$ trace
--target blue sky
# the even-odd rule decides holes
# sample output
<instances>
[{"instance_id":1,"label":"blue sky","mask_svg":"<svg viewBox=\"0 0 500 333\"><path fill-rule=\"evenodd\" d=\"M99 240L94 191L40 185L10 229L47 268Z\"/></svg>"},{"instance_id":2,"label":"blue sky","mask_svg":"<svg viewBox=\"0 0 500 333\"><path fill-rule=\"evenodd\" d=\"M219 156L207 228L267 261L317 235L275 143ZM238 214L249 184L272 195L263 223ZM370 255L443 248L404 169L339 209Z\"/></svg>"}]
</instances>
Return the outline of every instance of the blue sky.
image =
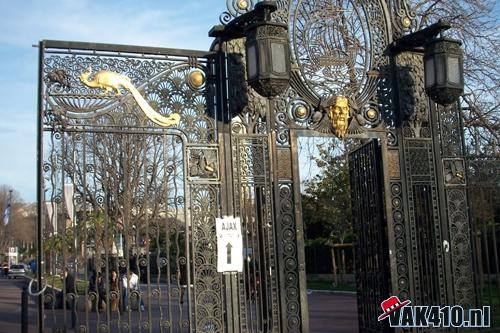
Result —
<instances>
[{"instance_id":1,"label":"blue sky","mask_svg":"<svg viewBox=\"0 0 500 333\"><path fill-rule=\"evenodd\" d=\"M31 46L41 40L48 39L93 42L206 50L210 47L212 39L208 37L208 32L212 26L219 23L219 15L226 10L226 0L195 1L191 0L141 0L61 0L0 0L0 12L2 16L0 24L0 184L5 184L20 192L21 197L28 202L35 201L36 173L37 65L38 50Z\"/></svg>"}]
</instances>

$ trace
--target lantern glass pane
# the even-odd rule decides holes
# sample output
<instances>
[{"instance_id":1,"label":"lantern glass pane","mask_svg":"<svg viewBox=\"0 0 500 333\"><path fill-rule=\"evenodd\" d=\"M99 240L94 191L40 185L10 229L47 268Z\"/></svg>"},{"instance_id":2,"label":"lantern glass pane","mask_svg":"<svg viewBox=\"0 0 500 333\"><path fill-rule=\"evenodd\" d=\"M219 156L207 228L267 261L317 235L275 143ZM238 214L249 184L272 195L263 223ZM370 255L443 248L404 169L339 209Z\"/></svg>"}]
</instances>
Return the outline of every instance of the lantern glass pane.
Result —
<instances>
[{"instance_id":1,"label":"lantern glass pane","mask_svg":"<svg viewBox=\"0 0 500 333\"><path fill-rule=\"evenodd\" d=\"M272 68L273 72L278 73L285 73L286 71L285 54L285 45L280 43L271 43L272 63Z\"/></svg>"},{"instance_id":2,"label":"lantern glass pane","mask_svg":"<svg viewBox=\"0 0 500 333\"><path fill-rule=\"evenodd\" d=\"M247 47L247 64L248 78L254 78L257 74L257 59L256 48L255 44L253 44Z\"/></svg>"},{"instance_id":3,"label":"lantern glass pane","mask_svg":"<svg viewBox=\"0 0 500 333\"><path fill-rule=\"evenodd\" d=\"M432 87L435 83L435 76L434 59L431 57L426 60L425 65L425 87L428 88Z\"/></svg>"},{"instance_id":4,"label":"lantern glass pane","mask_svg":"<svg viewBox=\"0 0 500 333\"><path fill-rule=\"evenodd\" d=\"M436 63L435 62L436 70L436 81L437 85L444 85L446 82L446 75L445 73L447 68L446 67L444 55L438 55L435 57Z\"/></svg>"},{"instance_id":5,"label":"lantern glass pane","mask_svg":"<svg viewBox=\"0 0 500 333\"><path fill-rule=\"evenodd\" d=\"M449 57L448 60L448 79L450 83L455 84L460 84L460 69L459 58L455 57Z\"/></svg>"}]
</instances>

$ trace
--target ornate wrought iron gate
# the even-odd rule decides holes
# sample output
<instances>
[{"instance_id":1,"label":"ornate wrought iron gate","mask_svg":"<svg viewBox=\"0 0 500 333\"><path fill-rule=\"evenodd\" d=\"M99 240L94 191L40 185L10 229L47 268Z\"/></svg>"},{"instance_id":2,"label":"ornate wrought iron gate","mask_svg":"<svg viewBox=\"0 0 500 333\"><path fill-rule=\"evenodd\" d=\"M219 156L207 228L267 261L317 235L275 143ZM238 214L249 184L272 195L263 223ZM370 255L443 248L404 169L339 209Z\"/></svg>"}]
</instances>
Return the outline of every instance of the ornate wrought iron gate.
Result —
<instances>
[{"instance_id":1,"label":"ornate wrought iron gate","mask_svg":"<svg viewBox=\"0 0 500 333\"><path fill-rule=\"evenodd\" d=\"M410 28L414 15L406 1L362 0L292 0L279 2L273 19L288 26L292 58L290 88L277 97L265 99L246 84L244 39L215 41L212 52L50 41L40 42L38 167L39 259L38 280L45 289L39 300L39 328L61 332L74 325L79 332L309 332L296 137L299 132L319 133L357 140L376 139L351 154L351 160L358 252L365 254L357 258L360 321L362 330L384 331L377 321L379 303L391 294L424 305L473 304L474 296L468 217L463 207L468 199L461 180L445 178L447 170L463 163L457 140L441 141L455 136L453 109L438 110L443 118L436 119L435 107L425 98L421 55L407 51L396 57L387 53L390 43ZM245 262L243 273L217 273L215 218L226 215L239 216L242 220ZM252 9L254 1L227 1L228 11L221 16L221 24ZM70 277L62 280L56 276L66 271ZM136 290L133 273L137 274L140 288Z\"/></svg>"},{"instance_id":2,"label":"ornate wrought iron gate","mask_svg":"<svg viewBox=\"0 0 500 333\"><path fill-rule=\"evenodd\" d=\"M305 301L305 281L302 248L296 246L301 238L300 224L295 221L294 194L290 146L284 146L277 152L275 134L264 120L271 112L267 101L249 89L243 97L243 105L235 97L243 81L237 76L225 73L238 73L240 54L231 52L206 52L52 41L43 41L40 45L40 116L39 158L40 267L38 279L45 289L39 300L40 330L51 329L57 332L73 327L80 332L136 331L153 332L307 332L307 307ZM245 259L243 273L222 274L217 272L215 217L238 215L242 220ZM139 288L135 290L133 273L137 275ZM71 279L59 278L66 270Z\"/></svg>"},{"instance_id":3,"label":"ornate wrought iron gate","mask_svg":"<svg viewBox=\"0 0 500 333\"><path fill-rule=\"evenodd\" d=\"M39 277L46 288L41 301L41 329L52 329L57 332L74 326L78 332L158 331L165 332L220 332L224 331L222 277L217 273L214 220L219 214L220 186L218 120L215 93L217 87L213 78L215 67L213 54L202 52L49 41L42 41L40 47L40 169L41 244ZM62 280L57 276L66 271L70 277ZM137 284L131 273L137 274L140 288L133 288Z\"/></svg>"},{"instance_id":4,"label":"ornate wrought iron gate","mask_svg":"<svg viewBox=\"0 0 500 333\"><path fill-rule=\"evenodd\" d=\"M355 237L355 270L357 287L359 332L379 332L388 331L387 327L373 319L378 317L380 310L379 304L381 299L385 299L389 292L389 267L387 235L385 229L383 196L382 156L379 140L373 139L349 154L349 162L351 186L351 194L353 217L353 229Z\"/></svg>"}]
</instances>

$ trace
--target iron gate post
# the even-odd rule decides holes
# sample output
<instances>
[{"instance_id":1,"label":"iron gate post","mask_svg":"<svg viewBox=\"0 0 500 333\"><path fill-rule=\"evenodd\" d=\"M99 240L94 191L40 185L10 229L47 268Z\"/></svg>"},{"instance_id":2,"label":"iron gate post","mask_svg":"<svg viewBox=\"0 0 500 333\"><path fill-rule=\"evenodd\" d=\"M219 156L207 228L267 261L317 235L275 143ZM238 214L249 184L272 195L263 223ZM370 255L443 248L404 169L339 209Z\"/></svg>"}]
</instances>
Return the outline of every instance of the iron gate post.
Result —
<instances>
[{"instance_id":1,"label":"iron gate post","mask_svg":"<svg viewBox=\"0 0 500 333\"><path fill-rule=\"evenodd\" d=\"M450 110L456 110L456 105L446 106L438 106L427 97L423 82L424 68L422 53L409 50L393 57L393 67L394 92L397 102L398 120L393 142L389 144L389 155L393 168L389 176L391 185L388 198L392 204L392 231L394 239L388 241L393 247L391 266L393 293L403 299L409 299L420 305L455 304L470 308L474 303L471 239L465 189L465 167L463 162L462 127L458 117ZM450 177L447 172L452 170L462 170L461 174Z\"/></svg>"},{"instance_id":2,"label":"iron gate post","mask_svg":"<svg viewBox=\"0 0 500 333\"><path fill-rule=\"evenodd\" d=\"M43 211L41 202L44 200L44 187L42 182L44 174L43 173L43 162L44 158L43 153L43 78L43 67L45 46L42 40L38 45L39 58L38 59L38 75L37 98L37 188L37 265L36 263L37 273L36 271L38 291L43 290L43 267L44 263L43 246ZM37 296L37 314L38 332L43 333L44 319L43 293Z\"/></svg>"}]
</instances>

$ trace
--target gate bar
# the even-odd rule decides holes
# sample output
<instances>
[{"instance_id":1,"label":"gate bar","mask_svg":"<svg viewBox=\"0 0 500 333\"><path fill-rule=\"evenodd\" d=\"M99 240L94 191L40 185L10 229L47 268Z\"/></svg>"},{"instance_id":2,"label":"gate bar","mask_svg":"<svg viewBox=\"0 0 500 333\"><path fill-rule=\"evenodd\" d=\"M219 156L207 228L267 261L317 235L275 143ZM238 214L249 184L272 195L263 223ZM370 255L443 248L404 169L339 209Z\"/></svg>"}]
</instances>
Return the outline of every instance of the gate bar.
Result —
<instances>
[{"instance_id":1,"label":"gate bar","mask_svg":"<svg viewBox=\"0 0 500 333\"><path fill-rule=\"evenodd\" d=\"M40 48L65 49L73 49L93 51L122 52L136 54L140 53L161 55L184 56L182 57L191 56L203 58L215 55L215 52L195 50L175 49L158 47L136 46L118 44L98 43L52 40L43 40L43 45L40 45Z\"/></svg>"},{"instance_id":2,"label":"gate bar","mask_svg":"<svg viewBox=\"0 0 500 333\"><path fill-rule=\"evenodd\" d=\"M44 190L42 185L43 177L43 170L42 166L43 162L43 77L42 79L45 45L45 41L39 41L39 56L38 89L38 95L37 108L38 112L37 117L37 195L37 249L38 253L37 258L37 281L38 291L41 290L43 284L42 275L43 258L42 245L42 218L43 214L42 207L43 192ZM38 297L37 305L38 309L38 332L43 333L43 292Z\"/></svg>"}]
</instances>

